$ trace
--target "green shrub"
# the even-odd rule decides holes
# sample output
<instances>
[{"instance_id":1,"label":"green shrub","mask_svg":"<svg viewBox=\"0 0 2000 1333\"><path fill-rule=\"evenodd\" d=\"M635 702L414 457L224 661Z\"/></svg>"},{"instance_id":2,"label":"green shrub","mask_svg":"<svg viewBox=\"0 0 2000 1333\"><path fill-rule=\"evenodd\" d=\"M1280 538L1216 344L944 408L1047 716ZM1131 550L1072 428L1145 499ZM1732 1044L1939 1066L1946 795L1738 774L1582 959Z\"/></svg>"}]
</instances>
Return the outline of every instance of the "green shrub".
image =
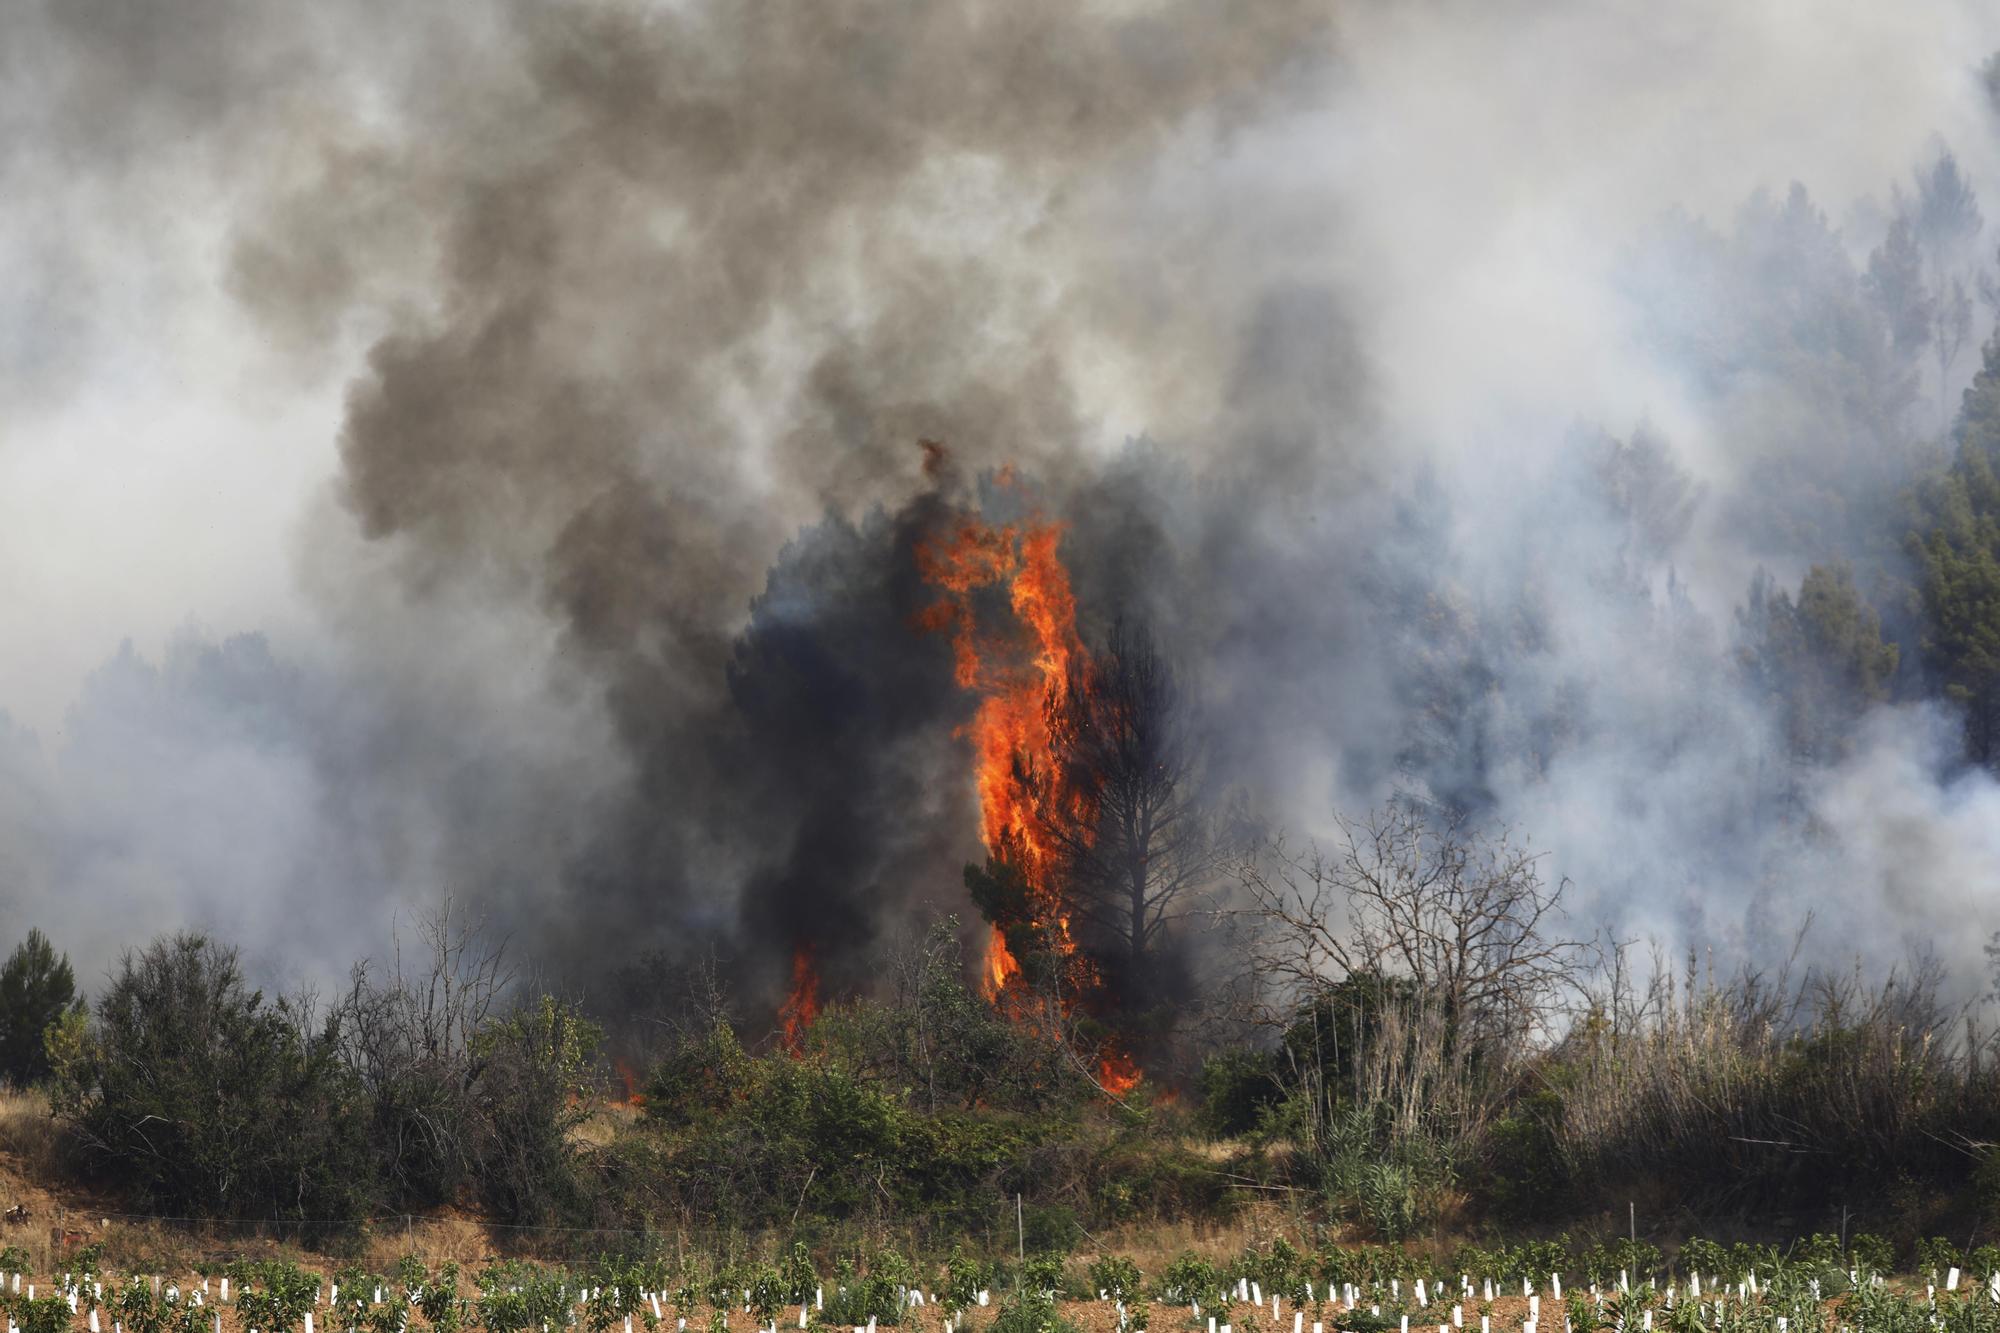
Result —
<instances>
[{"instance_id":1,"label":"green shrub","mask_svg":"<svg viewBox=\"0 0 2000 1333\"><path fill-rule=\"evenodd\" d=\"M1780 1253L1774 1245L1739 1242L1728 1248L1726 1264L1721 1271L1728 1281L1741 1282L1750 1274L1755 1273L1768 1277L1778 1268L1781 1261Z\"/></svg>"},{"instance_id":2,"label":"green shrub","mask_svg":"<svg viewBox=\"0 0 2000 1333\"><path fill-rule=\"evenodd\" d=\"M1450 1263L1452 1271L1462 1274L1475 1281L1500 1281L1514 1275L1506 1266L1507 1252L1503 1249L1490 1249L1474 1244L1462 1245L1453 1253Z\"/></svg>"},{"instance_id":3,"label":"green shrub","mask_svg":"<svg viewBox=\"0 0 2000 1333\"><path fill-rule=\"evenodd\" d=\"M788 1301L799 1304L809 1303L821 1281L805 1243L795 1241L790 1248L782 1268L781 1279L785 1296Z\"/></svg>"},{"instance_id":4,"label":"green shrub","mask_svg":"<svg viewBox=\"0 0 2000 1333\"><path fill-rule=\"evenodd\" d=\"M753 1063L727 1022L719 1019L699 1037L677 1041L654 1068L645 1086L645 1116L673 1128L688 1128L705 1124L734 1111L749 1093Z\"/></svg>"},{"instance_id":5,"label":"green shrub","mask_svg":"<svg viewBox=\"0 0 2000 1333\"><path fill-rule=\"evenodd\" d=\"M1391 1330L1399 1330L1401 1325L1400 1317L1392 1313L1375 1314L1362 1306L1350 1311L1343 1311L1338 1315L1337 1324L1340 1333L1387 1333Z\"/></svg>"},{"instance_id":6,"label":"green shrub","mask_svg":"<svg viewBox=\"0 0 2000 1333\"><path fill-rule=\"evenodd\" d=\"M884 1251L871 1262L866 1273L859 1273L853 1261L842 1259L837 1266L833 1290L828 1293L823 1314L824 1322L830 1325L865 1326L871 1319L882 1325L899 1324L904 1314L902 1296L909 1273L901 1257L893 1251Z\"/></svg>"},{"instance_id":7,"label":"green shrub","mask_svg":"<svg viewBox=\"0 0 2000 1333\"><path fill-rule=\"evenodd\" d=\"M1683 1242L1678 1253L1678 1264L1689 1275L1699 1274L1712 1280L1725 1276L1729 1261L1727 1251L1718 1243L1705 1237L1690 1237Z\"/></svg>"},{"instance_id":8,"label":"green shrub","mask_svg":"<svg viewBox=\"0 0 2000 1333\"><path fill-rule=\"evenodd\" d=\"M1021 1265L1019 1287L1043 1293L1052 1298L1061 1298L1067 1290L1066 1263L1063 1254L1045 1251L1028 1255Z\"/></svg>"},{"instance_id":9,"label":"green shrub","mask_svg":"<svg viewBox=\"0 0 2000 1333\"><path fill-rule=\"evenodd\" d=\"M456 1262L448 1261L424 1281L417 1299L418 1309L436 1333L457 1333L467 1323L468 1303L457 1293L459 1266ZM632 1294L636 1298L638 1289L632 1288Z\"/></svg>"},{"instance_id":10,"label":"green shrub","mask_svg":"<svg viewBox=\"0 0 2000 1333\"><path fill-rule=\"evenodd\" d=\"M1886 1238L1870 1233L1858 1233L1850 1238L1848 1252L1849 1266L1858 1272L1864 1279L1871 1275L1886 1275L1895 1272L1895 1248Z\"/></svg>"},{"instance_id":11,"label":"green shrub","mask_svg":"<svg viewBox=\"0 0 2000 1333\"><path fill-rule=\"evenodd\" d=\"M570 1135L588 1116L592 1067L602 1042L602 1032L573 1005L545 995L477 1034L473 1058L482 1065L479 1087L484 1109L476 1146L480 1195L492 1214L510 1224L542 1224L580 1211L583 1181Z\"/></svg>"},{"instance_id":12,"label":"green shrub","mask_svg":"<svg viewBox=\"0 0 2000 1333\"><path fill-rule=\"evenodd\" d=\"M762 1264L753 1268L744 1278L744 1289L748 1293L747 1302L760 1327L768 1326L775 1321L778 1310L785 1302L787 1293L783 1276L775 1266Z\"/></svg>"},{"instance_id":13,"label":"green shrub","mask_svg":"<svg viewBox=\"0 0 2000 1333\"><path fill-rule=\"evenodd\" d=\"M128 1333L164 1333L172 1313L165 1302L154 1294L150 1282L140 1277L132 1277L114 1293L109 1303L116 1319Z\"/></svg>"},{"instance_id":14,"label":"green shrub","mask_svg":"<svg viewBox=\"0 0 2000 1333\"><path fill-rule=\"evenodd\" d=\"M1620 1237L1617 1241L1595 1243L1579 1257L1579 1267L1588 1282L1604 1285L1615 1283L1623 1271L1631 1282L1641 1283L1661 1267L1662 1257L1657 1247L1649 1243Z\"/></svg>"},{"instance_id":15,"label":"green shrub","mask_svg":"<svg viewBox=\"0 0 2000 1333\"><path fill-rule=\"evenodd\" d=\"M1953 1267L1962 1267L1960 1252L1952 1242L1942 1236L1918 1240L1915 1256L1916 1271L1921 1276L1934 1277L1940 1280L1947 1270Z\"/></svg>"},{"instance_id":16,"label":"green shrub","mask_svg":"<svg viewBox=\"0 0 2000 1333\"><path fill-rule=\"evenodd\" d=\"M1269 1052L1233 1051L1212 1056L1203 1063L1197 1079L1197 1128L1213 1138L1228 1138L1247 1134L1258 1128L1261 1119L1283 1099L1284 1090L1277 1077L1275 1064Z\"/></svg>"},{"instance_id":17,"label":"green shrub","mask_svg":"<svg viewBox=\"0 0 2000 1333\"><path fill-rule=\"evenodd\" d=\"M956 1315L976 1306L979 1291L990 1289L994 1285L996 1265L989 1261L984 1262L970 1258L964 1254L960 1246L954 1246L946 1262L942 1290L948 1312Z\"/></svg>"},{"instance_id":18,"label":"green shrub","mask_svg":"<svg viewBox=\"0 0 2000 1333\"><path fill-rule=\"evenodd\" d=\"M1094 1294L1100 1292L1122 1302L1138 1295L1141 1290L1141 1273L1134 1261L1126 1257L1104 1256L1093 1261L1088 1267L1088 1280Z\"/></svg>"},{"instance_id":19,"label":"green shrub","mask_svg":"<svg viewBox=\"0 0 2000 1333\"><path fill-rule=\"evenodd\" d=\"M1576 1266L1569 1237L1565 1233L1557 1238L1526 1242L1516 1247L1512 1257L1513 1275L1529 1278L1538 1284L1546 1283L1551 1274L1574 1272Z\"/></svg>"},{"instance_id":20,"label":"green shrub","mask_svg":"<svg viewBox=\"0 0 2000 1333\"><path fill-rule=\"evenodd\" d=\"M20 1247L11 1245L0 1250L0 1271L11 1273L24 1273L30 1270L31 1261L27 1251Z\"/></svg>"},{"instance_id":21,"label":"green shrub","mask_svg":"<svg viewBox=\"0 0 2000 1333\"><path fill-rule=\"evenodd\" d=\"M564 1287L564 1274L515 1261L486 1266L475 1279L479 1292L475 1307L478 1324L488 1333L522 1333L526 1330L539 1330L545 1322L552 1328L568 1327L571 1305Z\"/></svg>"},{"instance_id":22,"label":"green shrub","mask_svg":"<svg viewBox=\"0 0 2000 1333\"><path fill-rule=\"evenodd\" d=\"M702 1298L707 1304L720 1308L733 1307L742 1296L741 1270L735 1266L722 1266L710 1271L701 1283Z\"/></svg>"},{"instance_id":23,"label":"green shrub","mask_svg":"<svg viewBox=\"0 0 2000 1333\"><path fill-rule=\"evenodd\" d=\"M239 1280L257 1282L257 1287L247 1287L237 1296L238 1316L244 1327L257 1329L260 1333L291 1333L302 1324L304 1314L314 1306L319 1284L317 1276L288 1263L265 1262L248 1267L250 1272L239 1271Z\"/></svg>"},{"instance_id":24,"label":"green shrub","mask_svg":"<svg viewBox=\"0 0 2000 1333\"><path fill-rule=\"evenodd\" d=\"M1224 1283L1210 1262L1201 1256L1191 1253L1183 1253L1168 1264L1160 1275L1155 1292L1162 1300L1177 1304L1197 1303L1210 1306L1220 1304Z\"/></svg>"},{"instance_id":25,"label":"green shrub","mask_svg":"<svg viewBox=\"0 0 2000 1333\"><path fill-rule=\"evenodd\" d=\"M144 1210L201 1215L345 1218L366 1210L373 1174L358 1112L359 1089L341 1059L337 1026L312 1031L289 1004L269 1005L244 983L235 952L195 934L166 938L126 957L97 1005L86 1049L58 1078L54 1105L92 1162Z\"/></svg>"},{"instance_id":26,"label":"green shrub","mask_svg":"<svg viewBox=\"0 0 2000 1333\"><path fill-rule=\"evenodd\" d=\"M1503 1216L1521 1219L1547 1215L1551 1210L1564 1208L1572 1199L1572 1181L1559 1134L1565 1108L1560 1094L1545 1088L1524 1095L1493 1123L1486 1141L1486 1168L1481 1174L1485 1199Z\"/></svg>"},{"instance_id":27,"label":"green shrub","mask_svg":"<svg viewBox=\"0 0 2000 1333\"><path fill-rule=\"evenodd\" d=\"M1386 1108L1348 1105L1317 1119L1307 1166L1316 1173L1334 1211L1366 1224L1381 1240L1400 1241L1414 1234L1433 1217L1436 1205L1456 1178L1445 1144L1418 1134L1392 1132Z\"/></svg>"},{"instance_id":28,"label":"green shrub","mask_svg":"<svg viewBox=\"0 0 2000 1333\"><path fill-rule=\"evenodd\" d=\"M12 1317L21 1333L69 1333L72 1317L67 1300L58 1294L30 1299L23 1297L13 1301Z\"/></svg>"},{"instance_id":29,"label":"green shrub","mask_svg":"<svg viewBox=\"0 0 2000 1333\"><path fill-rule=\"evenodd\" d=\"M1024 1277L1021 1287L1010 1297L1003 1301L988 1333L1077 1333L1076 1325L1060 1315L1056 1301L1056 1292Z\"/></svg>"},{"instance_id":30,"label":"green shrub","mask_svg":"<svg viewBox=\"0 0 2000 1333\"><path fill-rule=\"evenodd\" d=\"M1023 1241L1030 1254L1041 1253L1067 1256L1084 1235L1074 1210L1062 1205L1032 1205L1025 1208L1023 1215Z\"/></svg>"},{"instance_id":31,"label":"green shrub","mask_svg":"<svg viewBox=\"0 0 2000 1333\"><path fill-rule=\"evenodd\" d=\"M1415 1170L1406 1163L1377 1161L1361 1166L1354 1185L1354 1207L1364 1221L1384 1240L1399 1241L1412 1236L1427 1218L1422 1185Z\"/></svg>"},{"instance_id":32,"label":"green shrub","mask_svg":"<svg viewBox=\"0 0 2000 1333\"><path fill-rule=\"evenodd\" d=\"M1265 1248L1260 1250L1253 1246L1246 1249L1239 1262L1239 1275L1257 1282L1266 1298L1275 1293L1294 1303L1305 1299L1305 1288L1310 1275L1305 1258L1291 1242L1281 1235L1273 1238Z\"/></svg>"}]
</instances>

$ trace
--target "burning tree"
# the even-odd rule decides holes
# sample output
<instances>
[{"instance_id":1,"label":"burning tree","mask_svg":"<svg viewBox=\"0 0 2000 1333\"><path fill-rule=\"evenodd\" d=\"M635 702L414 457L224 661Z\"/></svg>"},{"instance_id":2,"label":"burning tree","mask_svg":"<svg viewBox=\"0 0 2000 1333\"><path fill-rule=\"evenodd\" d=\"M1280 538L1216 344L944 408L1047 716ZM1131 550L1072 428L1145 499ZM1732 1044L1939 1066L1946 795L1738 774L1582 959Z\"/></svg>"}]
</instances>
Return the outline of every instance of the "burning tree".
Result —
<instances>
[{"instance_id":1,"label":"burning tree","mask_svg":"<svg viewBox=\"0 0 2000 1333\"><path fill-rule=\"evenodd\" d=\"M1174 673L1145 629L1115 621L1103 652L1079 660L1044 702L1050 744L1049 767L1023 773L1053 853L1057 890L1107 980L1116 978L1128 1004L1152 999L1157 970L1153 965L1172 925L1217 877L1224 861L1203 798L1200 749Z\"/></svg>"},{"instance_id":2,"label":"burning tree","mask_svg":"<svg viewBox=\"0 0 2000 1333\"><path fill-rule=\"evenodd\" d=\"M1102 653L1088 651L1075 628L1075 599L1058 553L1061 527L1038 521L1000 527L963 516L919 552L926 579L946 594L925 616L926 627L952 634L959 685L981 696L970 726L987 862L966 869L967 888L992 928L986 971L987 993L1025 1018L1035 996L1057 1020L1129 1018L1156 994L1162 945L1173 921L1220 867L1199 797L1198 757L1172 672L1146 633L1117 622ZM1136 1083L1139 1071L1116 1036L1098 1040L1098 1081L1115 1093ZM996 616L990 603L1004 595L1009 614Z\"/></svg>"},{"instance_id":3,"label":"burning tree","mask_svg":"<svg viewBox=\"0 0 2000 1333\"><path fill-rule=\"evenodd\" d=\"M1042 702L1084 652L1075 628L1075 604L1067 572L1056 553L1063 532L1058 525L1038 522L998 527L964 515L934 540L918 546L923 577L945 595L922 616L922 628L951 635L957 684L980 699L966 732L973 748L983 841L989 853L989 871L968 870L968 882L992 927L985 968L985 992L996 1000L1022 980L1020 948L1034 940L1037 951L1067 958L1074 953L1067 913L1052 887L1053 849L1030 790L1021 780L1025 768L1047 767L1051 743ZM1001 627L983 625L976 601L1004 593L1010 613ZM976 875L991 872L989 886L974 882Z\"/></svg>"}]
</instances>

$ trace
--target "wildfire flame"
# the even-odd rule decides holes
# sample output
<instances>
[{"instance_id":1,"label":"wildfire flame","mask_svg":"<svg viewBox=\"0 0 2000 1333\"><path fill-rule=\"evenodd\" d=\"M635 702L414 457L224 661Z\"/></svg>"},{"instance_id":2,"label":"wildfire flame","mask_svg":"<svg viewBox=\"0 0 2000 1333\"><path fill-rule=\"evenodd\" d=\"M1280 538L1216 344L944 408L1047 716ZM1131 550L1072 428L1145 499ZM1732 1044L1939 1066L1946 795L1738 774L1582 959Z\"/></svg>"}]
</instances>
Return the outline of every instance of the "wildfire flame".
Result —
<instances>
[{"instance_id":1,"label":"wildfire flame","mask_svg":"<svg viewBox=\"0 0 2000 1333\"><path fill-rule=\"evenodd\" d=\"M803 1053L805 1035L819 1013L819 980L813 964L811 946L801 946L794 951L791 989L779 1012L782 1040L786 1050L795 1057Z\"/></svg>"},{"instance_id":2,"label":"wildfire flame","mask_svg":"<svg viewBox=\"0 0 2000 1333\"><path fill-rule=\"evenodd\" d=\"M1129 1055L1116 1045L1110 1045L1100 1056L1098 1071L1098 1081L1105 1091L1115 1097L1122 1097L1131 1092L1141 1080L1142 1072Z\"/></svg>"},{"instance_id":3,"label":"wildfire flame","mask_svg":"<svg viewBox=\"0 0 2000 1333\"><path fill-rule=\"evenodd\" d=\"M1019 777L1019 759L1048 768L1052 750L1042 703L1050 687L1059 686L1085 650L1075 628L1075 597L1058 553L1063 528L1052 523L995 526L964 516L941 539L918 545L917 556L924 579L946 595L922 617L923 627L951 634L957 684L981 697L967 732L974 750L983 842L996 856L1004 846L1016 851L1032 897L1040 899L1042 922L1067 951L1070 925L1050 889L1050 840ZM984 973L988 998L999 998L1021 973L998 927L991 931ZM1015 624L1004 632L983 635L971 602L976 592L993 586L1006 588Z\"/></svg>"},{"instance_id":4,"label":"wildfire flame","mask_svg":"<svg viewBox=\"0 0 2000 1333\"><path fill-rule=\"evenodd\" d=\"M642 1107L645 1103L645 1096L639 1091L640 1083L638 1075L623 1059L614 1060L614 1069L623 1086L624 1095L623 1102L627 1106Z\"/></svg>"},{"instance_id":5,"label":"wildfire flame","mask_svg":"<svg viewBox=\"0 0 2000 1333\"><path fill-rule=\"evenodd\" d=\"M1076 602L1068 572L1058 555L1064 526L1038 519L999 526L962 514L942 534L916 547L920 574L944 595L920 617L921 628L950 635L957 684L980 699L966 733L973 746L983 843L996 858L1005 851L1025 877L1034 918L1060 954L1075 954L1069 920L1056 888L1053 841L1022 778L1023 768L1058 774L1044 703L1051 691L1063 687L1075 666L1088 669L1089 659L1076 628ZM987 998L998 1001L1015 991L1022 972L998 925L990 931L982 977ZM1142 1073L1130 1056L1114 1045L1099 1060L1099 1084L1116 1097L1137 1085ZM976 593L1004 588L1012 614L1010 626L982 627L973 607ZM1057 800L1078 799L1060 791Z\"/></svg>"}]
</instances>

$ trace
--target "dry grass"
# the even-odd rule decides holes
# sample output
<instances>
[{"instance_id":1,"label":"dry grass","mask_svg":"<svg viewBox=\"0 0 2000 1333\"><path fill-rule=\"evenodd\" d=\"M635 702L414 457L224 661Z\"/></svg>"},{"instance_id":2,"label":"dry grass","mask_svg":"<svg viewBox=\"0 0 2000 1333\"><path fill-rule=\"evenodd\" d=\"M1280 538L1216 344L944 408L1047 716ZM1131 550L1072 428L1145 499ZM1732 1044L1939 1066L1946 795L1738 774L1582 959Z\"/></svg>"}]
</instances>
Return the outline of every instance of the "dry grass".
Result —
<instances>
[{"instance_id":1,"label":"dry grass","mask_svg":"<svg viewBox=\"0 0 2000 1333\"><path fill-rule=\"evenodd\" d=\"M593 1108L588 1118L570 1132L571 1142L600 1148L607 1147L635 1126L643 1112L640 1106L619 1102L605 1102Z\"/></svg>"},{"instance_id":2,"label":"dry grass","mask_svg":"<svg viewBox=\"0 0 2000 1333\"><path fill-rule=\"evenodd\" d=\"M0 1152L13 1172L28 1182L45 1187L56 1184L60 1141L47 1096L39 1090L17 1090L0 1086Z\"/></svg>"},{"instance_id":3,"label":"dry grass","mask_svg":"<svg viewBox=\"0 0 2000 1333\"><path fill-rule=\"evenodd\" d=\"M1304 1231L1294 1211L1278 1202L1257 1202L1222 1222L1189 1221L1147 1222L1100 1232L1082 1249L1083 1256L1116 1255L1131 1258L1145 1273L1157 1273L1174 1259L1189 1252L1217 1262L1236 1257L1251 1245L1262 1246L1281 1233L1296 1242Z\"/></svg>"}]
</instances>

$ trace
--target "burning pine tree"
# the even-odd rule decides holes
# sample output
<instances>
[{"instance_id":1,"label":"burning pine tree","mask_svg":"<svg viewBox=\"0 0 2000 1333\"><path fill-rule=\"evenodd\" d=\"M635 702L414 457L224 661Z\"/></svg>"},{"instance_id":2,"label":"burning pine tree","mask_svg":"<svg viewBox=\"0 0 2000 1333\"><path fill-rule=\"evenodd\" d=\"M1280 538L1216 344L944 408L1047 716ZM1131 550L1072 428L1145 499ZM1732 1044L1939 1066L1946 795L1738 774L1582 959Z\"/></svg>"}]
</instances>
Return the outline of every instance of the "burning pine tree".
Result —
<instances>
[{"instance_id":1,"label":"burning pine tree","mask_svg":"<svg viewBox=\"0 0 2000 1333\"><path fill-rule=\"evenodd\" d=\"M952 635L957 683L980 699L967 733L973 746L987 864L967 867L967 886L991 927L983 978L988 995L1021 1021L1085 1020L1073 1026L1105 1028L1098 1052L1098 1082L1115 1095L1134 1087L1140 1072L1121 1035L1157 995L1163 945L1172 919L1217 868L1214 847L1197 795L1196 757L1171 671L1144 633L1117 622L1102 653L1087 651L1077 630L1075 596L1059 554L1063 528L1040 520L997 526L963 515L939 538L918 548L922 574L945 594L924 616L925 627ZM1003 598L1007 614L980 616L981 605Z\"/></svg>"}]
</instances>

